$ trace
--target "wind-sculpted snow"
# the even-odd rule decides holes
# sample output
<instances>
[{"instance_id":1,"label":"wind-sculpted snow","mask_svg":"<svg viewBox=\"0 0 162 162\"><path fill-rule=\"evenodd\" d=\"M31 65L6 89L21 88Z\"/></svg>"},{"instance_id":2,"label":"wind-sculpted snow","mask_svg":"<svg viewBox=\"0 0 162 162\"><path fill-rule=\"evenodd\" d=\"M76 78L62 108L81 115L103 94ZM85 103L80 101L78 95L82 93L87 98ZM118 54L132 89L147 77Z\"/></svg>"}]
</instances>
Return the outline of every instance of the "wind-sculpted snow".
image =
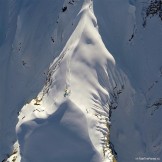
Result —
<instances>
[{"instance_id":1,"label":"wind-sculpted snow","mask_svg":"<svg viewBox=\"0 0 162 162\"><path fill-rule=\"evenodd\" d=\"M110 106L113 107L117 104L119 95L123 89L123 85L127 83L127 79L123 72L116 67L114 59L105 47L98 32L96 19L93 13L91 0L80 4L81 10L78 14L79 21L73 21L71 25L75 27L60 55L55 59L49 68L45 86L35 99L34 99L23 107L19 115L19 121L16 128L18 137L18 141L20 145L20 153L22 154L21 161L29 161L28 158L32 161L32 157L36 162L44 158L42 157L49 157L49 162L56 158L60 159L59 161L65 161L67 155L73 161L79 157L70 155L74 148L65 149L63 145L69 139L73 144L73 141L69 135L65 140L60 140L59 144L56 144L58 148L64 151L62 157L58 151L53 155L49 156L49 153L56 148L53 144L49 146L49 152L46 147L45 150L46 150L40 159L35 159L41 151L41 149L31 153L31 147L40 147L34 143L39 143L39 138L34 142L32 141L37 138L34 132L37 132L35 121L45 121L38 124L39 134L43 133L42 138L51 134L50 128L44 132L44 122L46 123L51 116L55 116L59 110L61 105L68 100L76 105L75 109L78 113L81 111L87 123L82 122L77 126L79 130L73 133L75 142L80 146L84 141L79 138L84 126L84 127L88 132L89 138L86 138L87 144L84 146L87 153L75 153L80 157L77 161L85 159L84 161L102 161L107 162L115 160L114 156L111 152L115 152L109 139L110 115L109 117ZM70 122L69 128L75 126L79 119L78 117L71 113L71 105L68 104L67 111L72 118L72 122ZM59 123L53 123L55 126L54 131L59 134L64 134L64 131ZM51 139L47 138L46 143L50 143ZM67 5L67 11L63 11L68 15L69 11ZM66 17L62 16L60 19L61 22ZM39 146L42 148L44 143ZM29 138L29 141L25 138Z\"/></svg>"},{"instance_id":2,"label":"wind-sculpted snow","mask_svg":"<svg viewBox=\"0 0 162 162\"><path fill-rule=\"evenodd\" d=\"M143 26L145 7L149 7L152 2L145 0L140 1L134 0L58 0L54 1L50 0L44 1L45 0L33 1L20 0L7 1L0 1L0 52L1 56L0 61L0 72L1 76L0 87L0 161L17 162L91 162L134 162L141 158L149 158L162 159L162 146L161 142L162 132L161 120L162 94L161 90L162 82L162 71L161 56L162 47L160 46L162 29L162 23L156 13L150 20L147 16L147 24Z\"/></svg>"}]
</instances>

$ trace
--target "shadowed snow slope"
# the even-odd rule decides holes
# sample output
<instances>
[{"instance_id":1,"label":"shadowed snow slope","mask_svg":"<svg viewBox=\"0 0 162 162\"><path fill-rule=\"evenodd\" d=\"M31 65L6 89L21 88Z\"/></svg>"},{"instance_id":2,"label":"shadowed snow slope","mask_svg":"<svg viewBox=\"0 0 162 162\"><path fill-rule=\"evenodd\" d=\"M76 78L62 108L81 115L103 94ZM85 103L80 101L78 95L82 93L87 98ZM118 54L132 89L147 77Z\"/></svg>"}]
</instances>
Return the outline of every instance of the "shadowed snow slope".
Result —
<instances>
[{"instance_id":1,"label":"shadowed snow slope","mask_svg":"<svg viewBox=\"0 0 162 162\"><path fill-rule=\"evenodd\" d=\"M161 42L162 24L161 20L155 15L150 19L148 18L146 26L143 26L144 15L147 7L150 1L144 0L140 1L132 0L48 0L32 0L28 1L24 0L2 1L0 3L0 67L0 72L1 76L0 85L0 161L7 162L97 162L135 162L138 157L162 158L162 132L161 117L162 93L160 88L162 87L162 66L161 62L162 56L160 52L162 48L158 42Z\"/></svg>"},{"instance_id":2,"label":"shadowed snow slope","mask_svg":"<svg viewBox=\"0 0 162 162\"><path fill-rule=\"evenodd\" d=\"M59 0L53 1L49 0L45 1L43 0L39 0L39 3L34 0L29 1L23 0L12 0L14 1L6 0L0 0L0 33L2 33L2 38L0 35L0 77L1 75L0 84L0 161L6 156L7 152L11 152L10 147L16 139L15 132L15 126L17 122L17 117L18 113L23 105L37 95L43 86L45 78L45 74L44 74L47 70L51 61L56 55L54 49L53 44L50 37L53 35L53 31L56 25L57 17L61 9L63 2Z\"/></svg>"},{"instance_id":3,"label":"shadowed snow slope","mask_svg":"<svg viewBox=\"0 0 162 162\"><path fill-rule=\"evenodd\" d=\"M87 123L86 119L84 115L75 104L68 100L59 106L57 111L52 115L45 119L37 118L31 121L21 125L20 130L18 134L19 138L22 138L20 145L23 149L22 151L24 156L23 155L22 161L26 162L30 161L31 162L35 162L37 161L42 162L49 161L70 162L74 161L81 162L88 162L93 161L91 162L99 161L99 158L96 153L91 142L88 134ZM34 127L34 132L33 130Z\"/></svg>"}]
</instances>

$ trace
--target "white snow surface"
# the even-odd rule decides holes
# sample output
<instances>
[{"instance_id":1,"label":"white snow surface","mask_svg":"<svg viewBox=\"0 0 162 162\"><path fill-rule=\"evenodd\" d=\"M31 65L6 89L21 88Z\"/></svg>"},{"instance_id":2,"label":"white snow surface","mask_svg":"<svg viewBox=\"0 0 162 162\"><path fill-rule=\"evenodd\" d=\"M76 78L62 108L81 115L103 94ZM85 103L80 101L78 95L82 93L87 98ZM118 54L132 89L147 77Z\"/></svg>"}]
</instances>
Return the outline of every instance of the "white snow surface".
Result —
<instances>
[{"instance_id":1,"label":"white snow surface","mask_svg":"<svg viewBox=\"0 0 162 162\"><path fill-rule=\"evenodd\" d=\"M0 0L0 72L1 76L0 83L0 161L9 162L114 162L114 154L117 162L135 162L137 157L155 158L162 159L162 132L161 117L162 93L161 89L162 85L162 59L160 42L162 41L162 21L155 16L148 20L146 28L142 27L142 13L143 5L150 1L124 0L39 0Z\"/></svg>"}]
</instances>

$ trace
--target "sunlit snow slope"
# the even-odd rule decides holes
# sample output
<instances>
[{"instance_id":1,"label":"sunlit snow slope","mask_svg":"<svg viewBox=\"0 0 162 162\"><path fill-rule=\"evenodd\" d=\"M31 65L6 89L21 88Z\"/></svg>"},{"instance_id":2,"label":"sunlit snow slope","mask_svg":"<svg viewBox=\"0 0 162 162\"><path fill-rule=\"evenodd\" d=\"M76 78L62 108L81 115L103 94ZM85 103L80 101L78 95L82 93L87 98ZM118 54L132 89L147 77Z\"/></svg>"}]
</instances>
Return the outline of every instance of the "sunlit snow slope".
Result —
<instances>
[{"instance_id":1,"label":"sunlit snow slope","mask_svg":"<svg viewBox=\"0 0 162 162\"><path fill-rule=\"evenodd\" d=\"M150 0L92 0L0 0L0 67L0 72L1 76L0 83L0 161L5 162L114 162L134 162L138 160L137 158L153 158L162 159L162 142L161 116L162 94L161 89L162 83L161 42L162 22L156 14L150 18L145 16L145 12L150 6Z\"/></svg>"}]
</instances>

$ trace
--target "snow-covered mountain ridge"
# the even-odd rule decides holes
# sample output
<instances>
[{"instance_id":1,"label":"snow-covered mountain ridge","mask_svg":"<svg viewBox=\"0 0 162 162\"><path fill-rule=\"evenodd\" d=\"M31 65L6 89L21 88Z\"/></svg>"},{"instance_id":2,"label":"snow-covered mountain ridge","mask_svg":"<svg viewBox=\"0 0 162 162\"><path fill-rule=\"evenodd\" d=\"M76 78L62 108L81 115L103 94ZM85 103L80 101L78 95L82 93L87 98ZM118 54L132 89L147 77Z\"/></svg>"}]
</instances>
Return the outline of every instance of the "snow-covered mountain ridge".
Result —
<instances>
[{"instance_id":1,"label":"snow-covered mountain ridge","mask_svg":"<svg viewBox=\"0 0 162 162\"><path fill-rule=\"evenodd\" d=\"M0 161L43 162L47 161L68 162L136 162L138 157L155 158L160 159L162 146L161 143L161 102L162 95L161 89L161 47L158 43L162 40L161 33L161 27L162 23L157 14L150 19L146 19L147 23L143 26L144 20L143 13L146 6L148 9L153 1L117 0L105 0L101 1L95 0L41 0L37 1L35 0L25 1L14 0L12 1L0 1L0 6L3 6L0 14L0 32L2 36L0 40L1 67L0 71L2 76L0 87L1 92L0 107L0 140Z\"/></svg>"}]
</instances>

